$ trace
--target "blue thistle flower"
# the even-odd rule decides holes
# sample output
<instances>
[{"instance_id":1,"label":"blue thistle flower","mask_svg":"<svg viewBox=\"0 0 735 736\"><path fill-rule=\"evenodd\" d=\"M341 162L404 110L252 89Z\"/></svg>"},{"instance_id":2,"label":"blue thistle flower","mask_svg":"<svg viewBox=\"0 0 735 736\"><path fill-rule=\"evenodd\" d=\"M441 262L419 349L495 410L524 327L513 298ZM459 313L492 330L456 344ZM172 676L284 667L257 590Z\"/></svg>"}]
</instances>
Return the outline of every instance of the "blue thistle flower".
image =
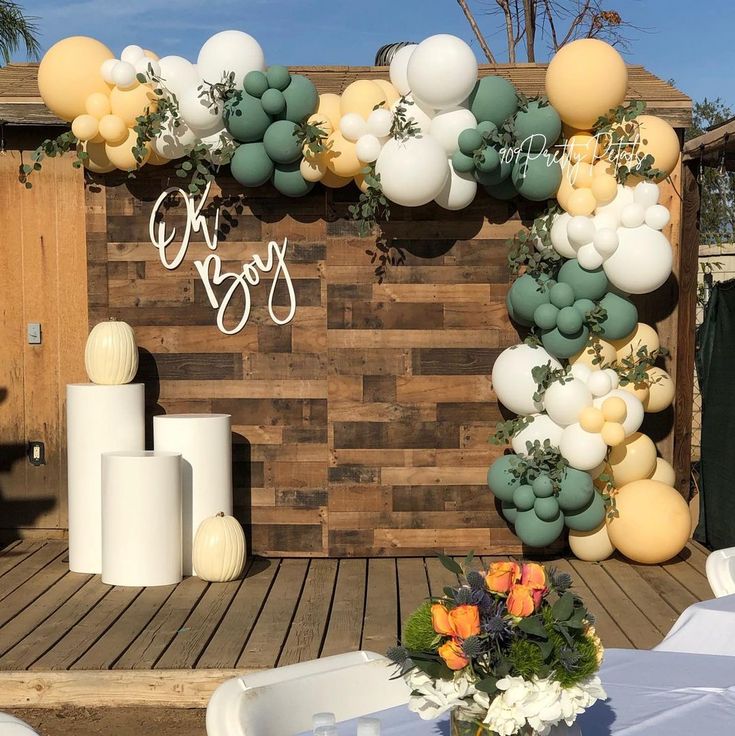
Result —
<instances>
[{"instance_id":1,"label":"blue thistle flower","mask_svg":"<svg viewBox=\"0 0 735 736\"><path fill-rule=\"evenodd\" d=\"M470 587L475 591L480 591L484 592L485 586L484 577L479 571L473 570L467 574L467 581Z\"/></svg>"},{"instance_id":2,"label":"blue thistle flower","mask_svg":"<svg viewBox=\"0 0 735 736\"><path fill-rule=\"evenodd\" d=\"M470 658L475 658L481 655L485 649L483 640L478 636L470 636L462 642L462 649L465 655Z\"/></svg>"}]
</instances>

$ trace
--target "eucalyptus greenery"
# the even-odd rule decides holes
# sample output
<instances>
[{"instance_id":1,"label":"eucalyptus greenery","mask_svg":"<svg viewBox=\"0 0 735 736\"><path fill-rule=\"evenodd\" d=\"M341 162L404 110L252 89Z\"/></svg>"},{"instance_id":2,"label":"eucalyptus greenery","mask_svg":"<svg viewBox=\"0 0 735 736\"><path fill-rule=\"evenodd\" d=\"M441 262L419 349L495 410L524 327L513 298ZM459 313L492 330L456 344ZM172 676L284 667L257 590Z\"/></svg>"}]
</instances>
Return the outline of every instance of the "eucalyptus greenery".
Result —
<instances>
[{"instance_id":1,"label":"eucalyptus greenery","mask_svg":"<svg viewBox=\"0 0 735 736\"><path fill-rule=\"evenodd\" d=\"M327 150L325 143L328 136L327 131L321 126L326 124L326 121L317 121L313 123L306 120L296 125L294 133L302 149L310 155L315 156Z\"/></svg>"},{"instance_id":2,"label":"eucalyptus greenery","mask_svg":"<svg viewBox=\"0 0 735 736\"><path fill-rule=\"evenodd\" d=\"M203 81L200 86L200 90L198 96L203 106L210 108L222 103L226 102L240 92L235 82L235 72L225 72L219 82L211 83Z\"/></svg>"},{"instance_id":3,"label":"eucalyptus greenery","mask_svg":"<svg viewBox=\"0 0 735 736\"><path fill-rule=\"evenodd\" d=\"M543 365L533 367L531 373L537 389L533 395L533 401L537 403L542 402L546 391L552 383L558 382L564 384L574 380L571 371L571 366L568 365L558 369L551 368L551 363L550 361Z\"/></svg>"},{"instance_id":4,"label":"eucalyptus greenery","mask_svg":"<svg viewBox=\"0 0 735 736\"><path fill-rule=\"evenodd\" d=\"M361 238L368 235L379 222L390 220L390 205L382 190L380 175L375 172L375 165L371 164L366 168L362 170L366 185L366 191L361 192L357 203L348 207L348 211L352 219L357 221Z\"/></svg>"},{"instance_id":5,"label":"eucalyptus greenery","mask_svg":"<svg viewBox=\"0 0 735 736\"><path fill-rule=\"evenodd\" d=\"M408 107L416 104L404 96L402 96L396 105L393 115L393 120L391 125L390 134L392 138L400 141L404 141L412 137L421 137L421 132L419 126L413 119L408 117Z\"/></svg>"},{"instance_id":6,"label":"eucalyptus greenery","mask_svg":"<svg viewBox=\"0 0 735 736\"><path fill-rule=\"evenodd\" d=\"M548 438L543 441L526 442L526 456L516 456L516 460L511 463L508 472L522 483L530 483L540 476L548 476L552 481L554 492L558 494L562 480L569 465L567 461L561 454L557 447L553 446Z\"/></svg>"},{"instance_id":7,"label":"eucalyptus greenery","mask_svg":"<svg viewBox=\"0 0 735 736\"><path fill-rule=\"evenodd\" d=\"M533 276L546 274L552 277L556 275L563 261L559 253L553 248L550 235L551 229L554 219L561 211L557 203L553 203L540 215L533 222L530 228L523 228L507 241L509 248L507 259L508 265L512 274L517 275L523 270ZM537 247L538 241L543 245L541 251Z\"/></svg>"},{"instance_id":8,"label":"eucalyptus greenery","mask_svg":"<svg viewBox=\"0 0 735 736\"><path fill-rule=\"evenodd\" d=\"M530 425L533 421L533 416L518 416L516 417L496 424L496 432L489 437L489 443L496 445L509 444L514 436Z\"/></svg>"},{"instance_id":9,"label":"eucalyptus greenery","mask_svg":"<svg viewBox=\"0 0 735 736\"><path fill-rule=\"evenodd\" d=\"M642 345L634 352L632 347L630 353L614 363L612 367L618 374L621 386L632 384L634 386L649 386L660 381L660 377L652 378L648 371L653 367L660 358L668 356L669 352L667 348L659 348L649 351L647 346Z\"/></svg>"},{"instance_id":10,"label":"eucalyptus greenery","mask_svg":"<svg viewBox=\"0 0 735 736\"><path fill-rule=\"evenodd\" d=\"M32 163L28 164L24 163L19 164L18 177L19 181L28 189L32 188L32 183L29 178L33 172L39 172L42 168L42 162L44 158L53 158L64 155L72 150L76 151L76 157L72 163L75 168L81 167L89 155L79 145L78 138L70 131L66 131L55 138L44 140L30 155Z\"/></svg>"},{"instance_id":11,"label":"eucalyptus greenery","mask_svg":"<svg viewBox=\"0 0 735 736\"><path fill-rule=\"evenodd\" d=\"M607 310L598 304L595 308L586 314L584 321L590 332L590 340L585 350L591 349L594 354L592 364L602 366L603 360L603 349L601 339L604 334L604 328L603 324L607 318Z\"/></svg>"}]
</instances>

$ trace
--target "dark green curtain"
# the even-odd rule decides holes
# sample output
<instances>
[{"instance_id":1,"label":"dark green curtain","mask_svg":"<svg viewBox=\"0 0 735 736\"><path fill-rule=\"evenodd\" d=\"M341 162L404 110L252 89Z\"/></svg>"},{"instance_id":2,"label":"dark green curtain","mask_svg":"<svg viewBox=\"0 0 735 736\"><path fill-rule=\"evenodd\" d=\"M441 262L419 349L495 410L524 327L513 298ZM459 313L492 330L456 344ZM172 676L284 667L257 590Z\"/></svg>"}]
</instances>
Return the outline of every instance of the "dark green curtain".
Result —
<instances>
[{"instance_id":1,"label":"dark green curtain","mask_svg":"<svg viewBox=\"0 0 735 736\"><path fill-rule=\"evenodd\" d=\"M701 456L700 468L701 478L700 519L695 535L696 539L714 549L735 546L735 308L735 280L714 284L706 309L703 322L698 332L696 363L702 401Z\"/></svg>"}]
</instances>

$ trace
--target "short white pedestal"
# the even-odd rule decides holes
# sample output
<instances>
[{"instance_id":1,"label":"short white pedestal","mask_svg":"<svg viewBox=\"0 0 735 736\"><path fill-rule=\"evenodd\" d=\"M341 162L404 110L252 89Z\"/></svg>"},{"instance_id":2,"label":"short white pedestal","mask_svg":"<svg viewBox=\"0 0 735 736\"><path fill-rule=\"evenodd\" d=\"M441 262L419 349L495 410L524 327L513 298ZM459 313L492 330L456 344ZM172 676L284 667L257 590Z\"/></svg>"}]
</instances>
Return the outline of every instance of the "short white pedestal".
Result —
<instances>
[{"instance_id":1,"label":"short white pedestal","mask_svg":"<svg viewBox=\"0 0 735 736\"><path fill-rule=\"evenodd\" d=\"M121 385L74 384L67 386L68 513L69 519L69 569L74 572L96 574L101 573L101 456L103 452L122 450L143 450L145 446L145 413L144 384L137 383Z\"/></svg>"},{"instance_id":2,"label":"short white pedestal","mask_svg":"<svg viewBox=\"0 0 735 736\"><path fill-rule=\"evenodd\" d=\"M233 507L232 494L232 471L231 416L226 414L175 414L154 417L154 446L156 450L178 452L182 453L183 573L188 576L195 572L192 568L192 545L194 536L202 520L222 512L231 516Z\"/></svg>"},{"instance_id":3,"label":"short white pedestal","mask_svg":"<svg viewBox=\"0 0 735 736\"><path fill-rule=\"evenodd\" d=\"M141 451L104 453L102 457L102 583L121 586L151 586L175 584L182 580L181 454L170 452Z\"/></svg>"}]
</instances>

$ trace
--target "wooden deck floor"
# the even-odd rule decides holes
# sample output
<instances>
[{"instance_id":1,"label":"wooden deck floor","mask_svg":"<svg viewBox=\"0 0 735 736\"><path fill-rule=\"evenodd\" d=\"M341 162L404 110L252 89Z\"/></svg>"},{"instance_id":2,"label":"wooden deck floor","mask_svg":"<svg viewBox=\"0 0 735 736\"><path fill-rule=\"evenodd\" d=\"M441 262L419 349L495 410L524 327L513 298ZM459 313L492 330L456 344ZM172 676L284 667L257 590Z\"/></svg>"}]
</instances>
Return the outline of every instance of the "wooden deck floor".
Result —
<instances>
[{"instance_id":1,"label":"wooden deck floor","mask_svg":"<svg viewBox=\"0 0 735 736\"><path fill-rule=\"evenodd\" d=\"M329 559L253 559L242 581L211 585L193 577L176 586L144 588L109 587L96 576L69 573L66 548L63 542L20 541L0 552L0 671L249 669L268 668L361 648L381 652L396 642L401 621L429 594L439 594L452 577L435 558ZM661 566L638 566L615 558L598 564L562 559L553 563L574 576L575 586L597 618L596 626L605 646L649 648L659 643L682 610L696 601L713 597L704 573L705 551L692 543L676 560Z\"/></svg>"}]
</instances>

